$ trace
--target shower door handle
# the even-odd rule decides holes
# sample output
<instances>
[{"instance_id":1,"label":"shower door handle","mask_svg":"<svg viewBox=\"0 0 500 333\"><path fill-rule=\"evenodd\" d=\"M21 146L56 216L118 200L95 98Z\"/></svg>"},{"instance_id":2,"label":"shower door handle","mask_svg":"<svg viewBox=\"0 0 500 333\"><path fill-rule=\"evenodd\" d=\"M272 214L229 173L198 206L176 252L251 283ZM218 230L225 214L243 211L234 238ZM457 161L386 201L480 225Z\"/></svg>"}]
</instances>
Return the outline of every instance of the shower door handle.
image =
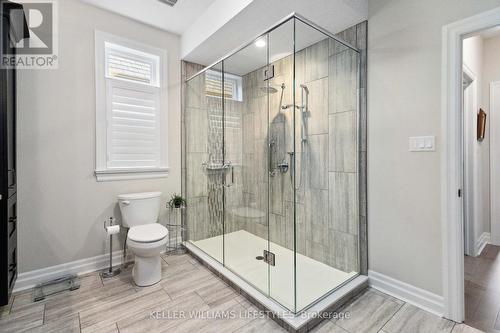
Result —
<instances>
[{"instance_id":1,"label":"shower door handle","mask_svg":"<svg viewBox=\"0 0 500 333\"><path fill-rule=\"evenodd\" d=\"M230 171L231 176L231 181L230 183L225 185L227 187L231 187L235 184L234 169L234 165L233 167L232 162L228 161L228 162L224 164L224 169L229 169ZM226 178L226 175L225 176Z\"/></svg>"},{"instance_id":2,"label":"shower door handle","mask_svg":"<svg viewBox=\"0 0 500 333\"><path fill-rule=\"evenodd\" d=\"M274 144L275 144L272 140L268 145L268 168L269 176L274 177L275 175L275 168L273 168L273 152Z\"/></svg>"},{"instance_id":3,"label":"shower door handle","mask_svg":"<svg viewBox=\"0 0 500 333\"><path fill-rule=\"evenodd\" d=\"M272 143L269 143L268 148L268 169L269 175L273 176L272 163L272 154L271 150L273 146L272 147Z\"/></svg>"}]
</instances>

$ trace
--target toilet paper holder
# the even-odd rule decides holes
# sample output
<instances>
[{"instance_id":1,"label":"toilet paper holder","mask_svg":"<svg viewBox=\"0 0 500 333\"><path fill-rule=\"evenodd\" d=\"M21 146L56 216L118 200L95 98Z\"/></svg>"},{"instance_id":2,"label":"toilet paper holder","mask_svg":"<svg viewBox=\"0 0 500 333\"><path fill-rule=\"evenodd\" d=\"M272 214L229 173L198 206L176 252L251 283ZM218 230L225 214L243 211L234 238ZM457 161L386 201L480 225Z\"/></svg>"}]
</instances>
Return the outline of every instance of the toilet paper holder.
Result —
<instances>
[{"instance_id":1,"label":"toilet paper holder","mask_svg":"<svg viewBox=\"0 0 500 333\"><path fill-rule=\"evenodd\" d=\"M113 255L113 234L115 233L110 233L107 229L115 225L114 222L114 218L110 216L109 221L104 221L104 229L109 235L110 250L109 253L110 258L109 259L109 268L106 270L101 272L100 274L102 278L108 278L113 277L121 273L121 269L119 268L113 269L112 257Z\"/></svg>"}]
</instances>

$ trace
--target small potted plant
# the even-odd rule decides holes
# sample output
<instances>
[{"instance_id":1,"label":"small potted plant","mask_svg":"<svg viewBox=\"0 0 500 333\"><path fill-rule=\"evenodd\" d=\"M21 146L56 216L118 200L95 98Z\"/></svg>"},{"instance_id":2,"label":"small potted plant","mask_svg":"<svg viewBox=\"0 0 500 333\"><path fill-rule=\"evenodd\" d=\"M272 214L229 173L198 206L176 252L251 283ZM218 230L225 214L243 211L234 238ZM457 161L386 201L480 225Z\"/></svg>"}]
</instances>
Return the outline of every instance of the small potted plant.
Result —
<instances>
[{"instance_id":1,"label":"small potted plant","mask_svg":"<svg viewBox=\"0 0 500 333\"><path fill-rule=\"evenodd\" d=\"M181 195L177 194L173 194L170 200L166 205L172 209L175 208L179 208L187 206L186 205L186 201Z\"/></svg>"}]
</instances>

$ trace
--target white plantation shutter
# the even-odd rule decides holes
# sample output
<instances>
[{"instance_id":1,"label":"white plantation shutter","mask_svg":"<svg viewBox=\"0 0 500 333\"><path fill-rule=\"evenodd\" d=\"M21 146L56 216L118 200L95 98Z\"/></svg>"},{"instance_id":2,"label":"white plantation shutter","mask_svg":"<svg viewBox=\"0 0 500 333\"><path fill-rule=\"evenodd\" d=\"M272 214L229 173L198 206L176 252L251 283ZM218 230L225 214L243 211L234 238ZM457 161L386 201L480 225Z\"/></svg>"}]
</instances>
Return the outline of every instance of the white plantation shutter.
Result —
<instances>
[{"instance_id":1,"label":"white plantation shutter","mask_svg":"<svg viewBox=\"0 0 500 333\"><path fill-rule=\"evenodd\" d=\"M139 61L122 56L113 54L108 55L108 76L115 78L119 78L151 84L152 72L152 68L151 64Z\"/></svg>"},{"instance_id":2,"label":"white plantation shutter","mask_svg":"<svg viewBox=\"0 0 500 333\"><path fill-rule=\"evenodd\" d=\"M159 56L113 43L107 42L105 44L105 56L106 78L119 79L133 82L142 83L154 86L159 86Z\"/></svg>"},{"instance_id":3,"label":"white plantation shutter","mask_svg":"<svg viewBox=\"0 0 500 333\"><path fill-rule=\"evenodd\" d=\"M224 98L227 99L239 101L242 101L242 77L227 73L224 76ZM207 70L205 77L205 88L207 96L218 97L222 98L222 73L218 71L212 70Z\"/></svg>"},{"instance_id":4,"label":"white plantation shutter","mask_svg":"<svg viewBox=\"0 0 500 333\"><path fill-rule=\"evenodd\" d=\"M107 168L151 168L160 167L160 137L159 88L131 84L108 79L107 90L108 107L109 109L107 123L107 154Z\"/></svg>"},{"instance_id":5,"label":"white plantation shutter","mask_svg":"<svg viewBox=\"0 0 500 333\"><path fill-rule=\"evenodd\" d=\"M143 45L104 33L96 32L96 99L97 103L96 118L97 123L96 174L98 180L110 180L161 177L166 176L167 171L165 134L163 132L161 99L163 86L160 73L162 62L166 62L166 55L164 51Z\"/></svg>"},{"instance_id":6,"label":"white plantation shutter","mask_svg":"<svg viewBox=\"0 0 500 333\"><path fill-rule=\"evenodd\" d=\"M215 74L218 72L212 71L207 71L205 79L206 91L206 96L222 97L222 78L221 74ZM233 81L225 80L224 83L224 95L226 99L233 99L235 94L235 85Z\"/></svg>"}]
</instances>

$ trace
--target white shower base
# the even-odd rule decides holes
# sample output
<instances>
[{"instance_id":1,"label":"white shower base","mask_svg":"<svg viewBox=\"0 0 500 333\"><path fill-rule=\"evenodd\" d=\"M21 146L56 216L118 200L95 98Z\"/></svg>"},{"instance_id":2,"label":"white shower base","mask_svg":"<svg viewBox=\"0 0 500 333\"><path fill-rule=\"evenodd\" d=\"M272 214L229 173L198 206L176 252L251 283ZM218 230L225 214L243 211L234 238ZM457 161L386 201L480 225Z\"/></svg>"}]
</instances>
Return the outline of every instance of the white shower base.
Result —
<instances>
[{"instance_id":1,"label":"white shower base","mask_svg":"<svg viewBox=\"0 0 500 333\"><path fill-rule=\"evenodd\" d=\"M232 271L288 309L294 311L294 252L243 230L239 230L225 235L225 267ZM358 275L355 271L347 273L300 254L296 255L296 272L297 312L302 310L337 287ZM223 259L223 235L191 242L207 254L222 263ZM268 265L262 261L256 260L256 256L262 256L264 249L268 249L268 245L270 251L275 254L275 266Z\"/></svg>"}]
</instances>

